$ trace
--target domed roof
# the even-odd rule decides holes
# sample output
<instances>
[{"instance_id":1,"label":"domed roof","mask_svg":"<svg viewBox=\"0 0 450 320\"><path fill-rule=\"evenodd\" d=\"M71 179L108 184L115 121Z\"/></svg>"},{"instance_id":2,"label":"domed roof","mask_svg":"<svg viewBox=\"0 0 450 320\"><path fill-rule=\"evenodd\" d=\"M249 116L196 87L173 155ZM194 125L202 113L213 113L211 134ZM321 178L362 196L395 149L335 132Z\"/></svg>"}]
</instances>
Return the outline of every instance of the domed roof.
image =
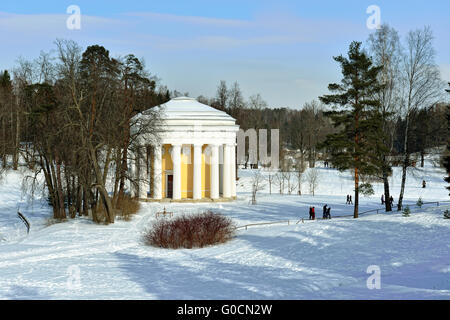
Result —
<instances>
[{"instance_id":1,"label":"domed roof","mask_svg":"<svg viewBox=\"0 0 450 320\"><path fill-rule=\"evenodd\" d=\"M235 119L233 118L225 112L216 109L210 106L200 103L196 99L188 97L177 97L159 106L162 112L162 119L167 120L201 120L224 121L235 123Z\"/></svg>"}]
</instances>

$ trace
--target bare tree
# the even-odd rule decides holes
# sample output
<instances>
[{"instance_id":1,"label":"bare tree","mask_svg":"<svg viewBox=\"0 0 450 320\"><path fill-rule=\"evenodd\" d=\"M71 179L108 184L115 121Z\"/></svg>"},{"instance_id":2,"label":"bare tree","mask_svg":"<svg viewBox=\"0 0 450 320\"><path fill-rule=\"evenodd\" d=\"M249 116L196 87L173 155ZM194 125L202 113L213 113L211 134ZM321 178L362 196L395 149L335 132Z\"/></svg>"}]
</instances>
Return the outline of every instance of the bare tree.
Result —
<instances>
[{"instance_id":1,"label":"bare tree","mask_svg":"<svg viewBox=\"0 0 450 320\"><path fill-rule=\"evenodd\" d=\"M228 105L230 110L232 114L235 114L238 110L244 108L245 104L241 89L240 88L238 82L234 82L231 88L229 89L228 94Z\"/></svg>"},{"instance_id":2,"label":"bare tree","mask_svg":"<svg viewBox=\"0 0 450 320\"><path fill-rule=\"evenodd\" d=\"M304 173L306 169L306 164L303 162L298 160L300 160L301 159L297 159L297 161L295 167L297 182L297 189L298 195L301 195L302 193L301 191L302 183L304 179Z\"/></svg>"},{"instance_id":3,"label":"bare tree","mask_svg":"<svg viewBox=\"0 0 450 320\"><path fill-rule=\"evenodd\" d=\"M254 206L256 203L256 198L257 192L263 190L265 186L264 182L264 178L260 171L258 170L257 170L253 172L253 173L251 181L252 185L252 199L251 201Z\"/></svg>"},{"instance_id":4,"label":"bare tree","mask_svg":"<svg viewBox=\"0 0 450 320\"><path fill-rule=\"evenodd\" d=\"M294 178L294 172L290 171L285 171L287 172L284 172L286 183L287 181L287 186L288 194L290 195L296 190L297 186L297 184L293 182Z\"/></svg>"},{"instance_id":5,"label":"bare tree","mask_svg":"<svg viewBox=\"0 0 450 320\"><path fill-rule=\"evenodd\" d=\"M314 196L315 195L315 191L318 186L320 178L320 172L315 168L311 168L307 171L306 176L306 178L308 182L309 186L310 193L314 194L312 195Z\"/></svg>"},{"instance_id":6,"label":"bare tree","mask_svg":"<svg viewBox=\"0 0 450 320\"><path fill-rule=\"evenodd\" d=\"M222 80L221 80L219 85L217 89L216 96L217 107L221 110L225 110L227 108L229 100L229 92L227 88L226 81Z\"/></svg>"},{"instance_id":7,"label":"bare tree","mask_svg":"<svg viewBox=\"0 0 450 320\"><path fill-rule=\"evenodd\" d=\"M385 24L375 32L371 34L368 41L375 65L383 66L379 74L380 82L383 86L382 90L378 92L376 98L380 103L380 114L382 118L383 133L387 139L383 139L386 146L386 153L380 154L382 165L382 170L379 175L384 185L384 193L385 199L389 199L390 195L389 182L388 178L392 172L391 165L387 157L392 153L394 145L395 123L393 119L399 111L400 103L400 73L401 51L400 41L397 31ZM392 211L391 205L391 201L385 201L386 212Z\"/></svg>"},{"instance_id":8,"label":"bare tree","mask_svg":"<svg viewBox=\"0 0 450 320\"><path fill-rule=\"evenodd\" d=\"M269 184L269 194L272 194L272 185L274 184L275 178L275 174L271 172L269 172L267 179L267 180Z\"/></svg>"},{"instance_id":9,"label":"bare tree","mask_svg":"<svg viewBox=\"0 0 450 320\"><path fill-rule=\"evenodd\" d=\"M438 101L442 94L443 83L442 83L439 70L435 62L435 53L432 42L433 36L430 27L426 27L408 33L406 40L406 51L403 57L401 65L403 94L402 95L402 113L405 118L406 125L404 134L403 149L402 177L400 193L397 208L400 212L402 208L402 203L404 195L407 168L410 166L410 152L408 149L408 141L410 126L410 121L411 113L415 110L433 105Z\"/></svg>"}]
</instances>

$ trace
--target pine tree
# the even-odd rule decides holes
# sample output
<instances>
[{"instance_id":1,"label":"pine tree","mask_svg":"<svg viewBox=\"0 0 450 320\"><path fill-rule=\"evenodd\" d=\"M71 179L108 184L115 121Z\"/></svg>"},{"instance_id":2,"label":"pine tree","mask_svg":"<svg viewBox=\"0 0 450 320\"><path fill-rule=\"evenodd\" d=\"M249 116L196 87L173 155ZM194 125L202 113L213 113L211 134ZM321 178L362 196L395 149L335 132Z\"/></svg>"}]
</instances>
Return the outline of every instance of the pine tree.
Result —
<instances>
[{"instance_id":1,"label":"pine tree","mask_svg":"<svg viewBox=\"0 0 450 320\"><path fill-rule=\"evenodd\" d=\"M328 136L322 145L330 152L332 165L341 171L351 169L354 173L355 194L354 199L354 218L358 217L359 194L371 190L371 184L360 184L361 175L374 175L381 171L382 164L378 155L380 150L384 150L383 137L379 108L380 102L373 98L382 88L377 77L382 67L374 66L370 58L361 50L361 42L352 42L349 48L348 57L339 56L334 58L341 66L343 77L340 84L333 83L328 85L328 89L337 94L321 96L319 100L328 105L332 105L335 111L331 114L335 127L342 129L337 133Z\"/></svg>"},{"instance_id":2,"label":"pine tree","mask_svg":"<svg viewBox=\"0 0 450 320\"><path fill-rule=\"evenodd\" d=\"M409 217L411 212L411 211L408 205L403 209L403 216L405 217Z\"/></svg>"}]
</instances>

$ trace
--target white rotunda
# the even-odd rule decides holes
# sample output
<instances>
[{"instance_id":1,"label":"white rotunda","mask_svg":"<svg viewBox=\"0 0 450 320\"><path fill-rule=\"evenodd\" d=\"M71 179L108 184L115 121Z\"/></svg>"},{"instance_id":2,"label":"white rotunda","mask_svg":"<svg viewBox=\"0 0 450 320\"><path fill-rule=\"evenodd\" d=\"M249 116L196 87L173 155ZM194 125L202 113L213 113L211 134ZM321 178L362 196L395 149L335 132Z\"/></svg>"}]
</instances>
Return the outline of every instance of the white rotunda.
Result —
<instances>
[{"instance_id":1,"label":"white rotunda","mask_svg":"<svg viewBox=\"0 0 450 320\"><path fill-rule=\"evenodd\" d=\"M132 194L143 200L168 201L193 201L230 200L236 198L236 140L239 129L235 119L226 113L199 102L195 99L187 97L177 97L159 106L161 114L162 122L160 127L158 143L152 145L147 142L152 139L146 139L145 134L139 137L140 150L137 154L134 169L134 174L140 177L138 186L132 189ZM136 116L145 118L145 112Z\"/></svg>"}]
</instances>

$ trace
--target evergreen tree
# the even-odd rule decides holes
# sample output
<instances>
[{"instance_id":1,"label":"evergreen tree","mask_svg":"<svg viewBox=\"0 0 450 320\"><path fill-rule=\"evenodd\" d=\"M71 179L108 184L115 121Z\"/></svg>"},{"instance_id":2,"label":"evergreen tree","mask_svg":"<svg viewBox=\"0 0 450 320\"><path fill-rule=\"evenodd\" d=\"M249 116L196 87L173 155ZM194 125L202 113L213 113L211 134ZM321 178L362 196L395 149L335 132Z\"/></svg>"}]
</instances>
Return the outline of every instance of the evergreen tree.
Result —
<instances>
[{"instance_id":1,"label":"evergreen tree","mask_svg":"<svg viewBox=\"0 0 450 320\"><path fill-rule=\"evenodd\" d=\"M374 66L370 58L361 50L361 42L352 42L349 48L348 58L341 56L333 58L340 64L343 76L340 84L333 83L328 86L329 90L335 94L321 96L320 100L325 104L333 106L334 111L331 115L335 126L341 130L337 133L328 136L322 146L330 152L332 165L342 171L350 169L354 172L355 195L354 200L354 218L358 217L359 194L371 190L371 186L367 184L360 184L361 176L373 175L381 171L382 164L378 155L380 150L384 150L383 137L379 108L380 104L378 100L373 98L382 88L378 80L378 74L382 67Z\"/></svg>"}]
</instances>

